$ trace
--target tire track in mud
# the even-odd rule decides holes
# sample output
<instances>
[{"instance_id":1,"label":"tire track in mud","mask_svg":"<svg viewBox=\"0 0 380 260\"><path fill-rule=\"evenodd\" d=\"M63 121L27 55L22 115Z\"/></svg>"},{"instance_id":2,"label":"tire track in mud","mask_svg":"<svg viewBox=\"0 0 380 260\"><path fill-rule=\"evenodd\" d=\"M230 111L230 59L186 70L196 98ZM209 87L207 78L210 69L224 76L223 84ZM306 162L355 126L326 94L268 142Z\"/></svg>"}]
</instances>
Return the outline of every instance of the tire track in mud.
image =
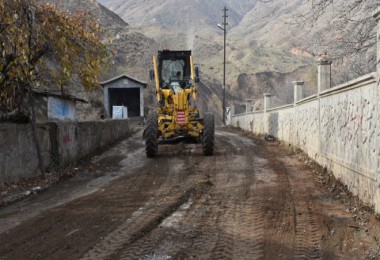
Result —
<instances>
[{"instance_id":1,"label":"tire track in mud","mask_svg":"<svg viewBox=\"0 0 380 260\"><path fill-rule=\"evenodd\" d=\"M316 188L313 182L308 182L306 176L299 169L303 167L296 160L292 159L292 165L284 164L290 184L292 188L294 210L295 232L295 237L294 258L299 259L322 259L322 243L321 241L323 235L319 226L321 221L318 218L318 206L313 202L312 193Z\"/></svg>"},{"instance_id":2,"label":"tire track in mud","mask_svg":"<svg viewBox=\"0 0 380 260\"><path fill-rule=\"evenodd\" d=\"M202 156L195 159L199 167L198 174L202 175L207 186L202 188L202 192L195 193L191 198L191 202L185 209L179 209L180 213L173 212L173 215L178 214L179 218L173 225L160 225L139 240L125 248L118 258L123 259L142 259L163 258L172 257L177 258L234 259L249 256L256 258L262 258L264 243L263 239L265 219L260 199L266 191L259 188L260 184L255 184L256 180L253 172L251 158L243 155L231 156L231 154L242 153L245 146L239 138L231 135L233 139L221 142L217 138L217 146L216 155L212 157L206 157ZM197 147L193 154L201 154ZM248 138L243 142L252 142ZM248 146L248 150L253 147Z\"/></svg>"},{"instance_id":3,"label":"tire track in mud","mask_svg":"<svg viewBox=\"0 0 380 260\"><path fill-rule=\"evenodd\" d=\"M250 195L246 198L245 203L239 203L240 208L237 213L236 219L239 224L236 233L236 237L240 237L240 242L237 247L234 247L234 258L242 259L248 256L252 259L258 259L263 258L264 254L263 250L264 248L264 228L266 224L266 219L263 210L264 207L262 198L266 197L265 196L265 189L259 185L250 191Z\"/></svg>"},{"instance_id":4,"label":"tire track in mud","mask_svg":"<svg viewBox=\"0 0 380 260\"><path fill-rule=\"evenodd\" d=\"M292 156L276 142L266 142L261 139L252 140L241 135L217 130L215 156L203 156L200 145L182 144L171 146L161 146L157 159L141 159L142 167L130 172L121 172L123 177L111 183L103 189L55 208L0 236L0 258L9 259L93 259L277 259L327 259L344 258L357 259L364 255L371 241L365 230L353 231L349 223L355 223L354 228L359 227L344 205L338 203L314 182L317 178L296 156ZM121 167L128 167L130 158L120 162ZM362 247L360 252L348 249ZM330 245L339 240L340 245ZM103 164L104 170L110 165ZM139 149L136 143L132 148ZM131 164L135 167L140 164Z\"/></svg>"},{"instance_id":5,"label":"tire track in mud","mask_svg":"<svg viewBox=\"0 0 380 260\"><path fill-rule=\"evenodd\" d=\"M140 239L157 227L168 216L177 210L189 197L192 191L193 190L187 190L183 195L164 205L161 204L160 208L151 205L146 208L136 212L133 216L111 233L108 235L99 243L82 257L81 259L114 259L114 255L126 245L131 244Z\"/></svg>"},{"instance_id":6,"label":"tire track in mud","mask_svg":"<svg viewBox=\"0 0 380 260\"><path fill-rule=\"evenodd\" d=\"M258 258L263 257L263 237L265 222L261 200L262 196L261 189L257 188L255 177L249 151L253 146L247 145L251 140L228 134L223 140L217 139L217 149L215 158L205 158L201 165L207 173L213 185L210 189L198 202L193 204L180 227L182 234L191 228L195 234L190 246L186 250L186 255L196 258L209 259L235 259L250 256Z\"/></svg>"},{"instance_id":7,"label":"tire track in mud","mask_svg":"<svg viewBox=\"0 0 380 260\"><path fill-rule=\"evenodd\" d=\"M311 176L307 176L307 170L303 171L304 167L299 161L293 158L289 158L285 152L281 150L281 153L268 159L273 169L276 173L283 187L281 192L284 194L284 201L280 204L274 204L270 206L280 214L277 219L281 225L276 224L277 233L272 229L271 233L275 236L277 241L284 241L288 248L283 248L284 252L278 255L271 254L269 247L266 251L266 258L275 258L286 255L292 255L294 259L322 259L322 254L321 250L322 246L321 242L322 234L320 227L321 222L318 218L318 205L312 200L313 193L317 192L314 183L309 181ZM267 146L269 154L273 154L274 147Z\"/></svg>"},{"instance_id":8,"label":"tire track in mud","mask_svg":"<svg viewBox=\"0 0 380 260\"><path fill-rule=\"evenodd\" d=\"M177 150L172 147L166 151L169 153L161 155L160 165L157 161L152 160L151 162L159 173L166 176L165 180L148 203L137 211L126 221L97 244L84 255L81 259L113 259L123 257L122 250L138 241L141 241L148 237L166 218L172 214L185 203L196 190L203 186L207 186L207 182L202 182L202 177L191 173L197 170L196 162L190 158L182 157L179 153L184 152L188 153L189 151L183 151L183 147L179 145ZM138 258L138 251L149 250L154 244L154 240L146 241L144 246L140 245L139 250L133 250L133 254L129 258ZM173 158L172 153L178 154Z\"/></svg>"},{"instance_id":9,"label":"tire track in mud","mask_svg":"<svg viewBox=\"0 0 380 260\"><path fill-rule=\"evenodd\" d=\"M232 134L228 134L222 138L216 138L217 148L213 157L204 157L199 147L192 144L162 147L158 159L150 160L147 167L159 177L157 188L150 193L147 203L133 214L113 231L107 235L84 255L82 259L164 259L168 258L237 259L247 258L252 259L267 259L290 255L297 259L318 259L320 255L318 248L320 239L313 204L308 202L307 189L313 189L302 182L297 174L297 169L287 162L283 162L275 155L270 161L260 156L260 151L256 151L252 140ZM274 202L270 197L277 197L275 192L282 192L284 198ZM179 218L170 224L164 224L176 215ZM136 177L132 180L137 184L144 179ZM145 178L151 179L146 174Z\"/></svg>"},{"instance_id":10,"label":"tire track in mud","mask_svg":"<svg viewBox=\"0 0 380 260\"><path fill-rule=\"evenodd\" d=\"M215 163L211 180L214 184L213 188L209 194L210 198L209 202L213 204L210 215L213 232L214 246L209 245L210 237L206 236L197 243L201 244L208 245L211 251L203 255L201 250L196 257L202 258L219 259L233 259L244 258L248 256L255 258L259 258L263 256L263 231L265 219L263 213L260 190L258 187L252 163L250 150L253 148L251 140L230 134L226 134L219 144L224 159L219 158ZM202 218L197 221L201 222Z\"/></svg>"},{"instance_id":11,"label":"tire track in mud","mask_svg":"<svg viewBox=\"0 0 380 260\"><path fill-rule=\"evenodd\" d=\"M310 181L312 179L304 165L296 159L290 156L283 150L276 148L277 144L265 146L267 150L265 153L271 154L278 153L272 157L268 158L272 167L283 186L281 191L284 199L281 203L277 205L277 211L280 215L277 220L283 225L276 224L277 231L275 236L280 245L282 243L287 246L282 248L280 254L274 255L270 253L270 248L266 249L266 258L278 258L286 256L296 259L322 259L322 241L323 231L320 227L321 221L319 217L320 208L313 197L318 193L314 183ZM273 203L272 207L276 206Z\"/></svg>"},{"instance_id":12,"label":"tire track in mud","mask_svg":"<svg viewBox=\"0 0 380 260\"><path fill-rule=\"evenodd\" d=\"M101 191L73 201L67 204L53 208L42 214L28 223L24 223L2 236L2 245L12 244L11 249L7 251L0 249L0 255L8 259L65 259L69 255L74 259L78 259L85 251L76 250L71 241L79 238L78 244L95 242L99 234L105 233L113 221L118 221L120 212L117 210L112 211L112 215L106 214L100 219L96 216L101 212L107 212L113 200L120 201L120 193L111 191ZM142 177L137 175L133 175L126 178L130 181L115 184L114 189L120 191L120 186L132 192L137 192L147 180L161 181L154 176L143 175ZM124 202L128 208L140 203L140 199L137 201L133 201L126 197ZM27 258L23 255L24 251L29 251ZM85 230L90 230L90 233L83 233ZM14 250L14 248L23 248L23 250ZM141 196L141 201L145 200L144 196ZM95 203L93 197L97 198ZM149 194L149 189L146 193ZM122 209L125 206L121 205Z\"/></svg>"},{"instance_id":13,"label":"tire track in mud","mask_svg":"<svg viewBox=\"0 0 380 260\"><path fill-rule=\"evenodd\" d=\"M174 212L164 220L157 225L154 230L147 234L139 240L131 244L123 249L117 256L118 259L169 259L169 258L180 254L181 249L188 246L189 239L189 235L185 233L178 232L177 228L171 227L165 222L178 212ZM194 194L192 194L188 201L184 202L178 209L180 211L184 210L180 208L182 208L192 200Z\"/></svg>"},{"instance_id":14,"label":"tire track in mud","mask_svg":"<svg viewBox=\"0 0 380 260\"><path fill-rule=\"evenodd\" d=\"M176 258L183 258L182 248L186 248L190 246L190 242L193 235L192 229L188 230L177 228L182 225L182 219L191 212L192 205L201 198L203 193L208 190L211 184L207 178L207 176L199 167L199 162L197 158L187 156L185 164L188 170L184 171L189 177L189 182L185 183L181 180L177 180L173 183L167 183L163 189L171 189L170 186L178 186L178 183L182 183L181 188L190 186L193 186L193 190L190 197L179 206L177 211L173 211L171 215L166 216L167 218L157 225L154 230L147 234L139 240L127 246L115 257L119 259L154 259L158 257L164 259L165 259L169 256L176 256ZM198 151L192 144L181 149L187 154L198 153L202 154L201 150ZM170 218L177 214L178 218L175 222L170 224ZM179 172L181 169L177 169Z\"/></svg>"},{"instance_id":15,"label":"tire track in mud","mask_svg":"<svg viewBox=\"0 0 380 260\"><path fill-rule=\"evenodd\" d=\"M296 211L296 237L295 258L300 259L321 259L321 245L320 241L321 237L320 233L318 231L317 221L314 216L315 214L315 209L313 209L313 205L304 197L295 199L305 201L296 203L295 207Z\"/></svg>"}]
</instances>

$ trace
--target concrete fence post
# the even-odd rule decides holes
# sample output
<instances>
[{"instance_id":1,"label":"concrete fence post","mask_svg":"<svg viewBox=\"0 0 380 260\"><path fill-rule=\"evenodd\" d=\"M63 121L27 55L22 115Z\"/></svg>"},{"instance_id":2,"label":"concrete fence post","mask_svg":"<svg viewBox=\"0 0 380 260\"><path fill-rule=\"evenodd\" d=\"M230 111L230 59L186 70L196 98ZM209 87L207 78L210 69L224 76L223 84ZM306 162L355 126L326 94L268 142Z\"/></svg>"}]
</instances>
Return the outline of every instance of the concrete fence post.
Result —
<instances>
[{"instance_id":1,"label":"concrete fence post","mask_svg":"<svg viewBox=\"0 0 380 260\"><path fill-rule=\"evenodd\" d=\"M319 93L330 88L331 88L331 67L332 61L329 60L325 58L321 58L318 62L318 93Z\"/></svg>"},{"instance_id":2,"label":"concrete fence post","mask_svg":"<svg viewBox=\"0 0 380 260\"><path fill-rule=\"evenodd\" d=\"M379 82L380 74L380 7L378 8L377 8L373 15L374 18L377 22L378 23L377 28L377 76L378 74L377 79Z\"/></svg>"},{"instance_id":3,"label":"concrete fence post","mask_svg":"<svg viewBox=\"0 0 380 260\"><path fill-rule=\"evenodd\" d=\"M226 125L232 125L232 117L234 116L235 112L234 106L232 104L230 107L226 107Z\"/></svg>"},{"instance_id":4,"label":"concrete fence post","mask_svg":"<svg viewBox=\"0 0 380 260\"><path fill-rule=\"evenodd\" d=\"M377 76L377 81L379 85L380 79L380 7L378 7L373 14L374 19L377 21L377 58L376 62L377 62L376 66ZM376 186L377 186L375 196L374 198L375 212L380 213L380 180L378 179ZM377 94L378 100L380 97L380 91L378 86L377 88ZM380 140L378 136L375 144L379 144ZM378 160L376 164L378 165L380 164L379 159L376 160ZM379 110L376 112L379 113Z\"/></svg>"},{"instance_id":5,"label":"concrete fence post","mask_svg":"<svg viewBox=\"0 0 380 260\"><path fill-rule=\"evenodd\" d=\"M271 94L269 93L265 93L263 94L264 96L264 112L265 112L270 108L271 104Z\"/></svg>"},{"instance_id":6,"label":"concrete fence post","mask_svg":"<svg viewBox=\"0 0 380 260\"><path fill-rule=\"evenodd\" d=\"M246 114L252 111L252 99L246 99Z\"/></svg>"},{"instance_id":7,"label":"concrete fence post","mask_svg":"<svg viewBox=\"0 0 380 260\"><path fill-rule=\"evenodd\" d=\"M300 100L303 98L303 89L304 81L293 81L294 91L294 105Z\"/></svg>"}]
</instances>

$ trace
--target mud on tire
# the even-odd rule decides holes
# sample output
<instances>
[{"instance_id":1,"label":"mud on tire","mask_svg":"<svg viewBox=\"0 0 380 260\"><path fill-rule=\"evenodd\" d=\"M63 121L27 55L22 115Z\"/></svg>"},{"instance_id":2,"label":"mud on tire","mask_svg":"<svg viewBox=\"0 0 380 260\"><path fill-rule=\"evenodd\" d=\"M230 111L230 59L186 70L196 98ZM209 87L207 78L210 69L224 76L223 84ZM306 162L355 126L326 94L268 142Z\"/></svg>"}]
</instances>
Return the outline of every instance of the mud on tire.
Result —
<instances>
[{"instance_id":1,"label":"mud on tire","mask_svg":"<svg viewBox=\"0 0 380 260\"><path fill-rule=\"evenodd\" d=\"M146 149L146 153L147 157L151 158L156 156L157 155L158 147L157 133L158 123L158 119L157 112L153 111L151 111L148 116L146 126L144 132L144 137Z\"/></svg>"},{"instance_id":2,"label":"mud on tire","mask_svg":"<svg viewBox=\"0 0 380 260\"><path fill-rule=\"evenodd\" d=\"M204 117L204 125L202 141L202 146L204 155L213 155L214 147L214 133L215 129L214 124L214 115L209 113L206 113Z\"/></svg>"}]
</instances>

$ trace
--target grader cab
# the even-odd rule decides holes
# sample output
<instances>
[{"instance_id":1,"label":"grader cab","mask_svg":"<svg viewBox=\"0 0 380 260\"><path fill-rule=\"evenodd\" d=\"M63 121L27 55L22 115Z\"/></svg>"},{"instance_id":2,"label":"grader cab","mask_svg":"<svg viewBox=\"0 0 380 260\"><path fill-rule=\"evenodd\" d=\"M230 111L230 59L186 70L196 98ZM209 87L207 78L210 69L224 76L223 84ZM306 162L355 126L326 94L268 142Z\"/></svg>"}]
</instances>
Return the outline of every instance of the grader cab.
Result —
<instances>
[{"instance_id":1,"label":"grader cab","mask_svg":"<svg viewBox=\"0 0 380 260\"><path fill-rule=\"evenodd\" d=\"M146 155L149 157L156 157L158 150L158 145L162 143L169 143L174 140L182 139L195 141L202 144L203 153L206 155L212 155L214 150L214 115L206 112L202 119L196 106L197 94L197 87L196 85L199 81L199 75L198 68L194 66L191 51L171 51L165 50L158 52L158 55L153 58L154 69L151 73L151 79L155 81L156 95L158 103L157 109L149 112L144 132L144 136L146 148Z\"/></svg>"}]
</instances>

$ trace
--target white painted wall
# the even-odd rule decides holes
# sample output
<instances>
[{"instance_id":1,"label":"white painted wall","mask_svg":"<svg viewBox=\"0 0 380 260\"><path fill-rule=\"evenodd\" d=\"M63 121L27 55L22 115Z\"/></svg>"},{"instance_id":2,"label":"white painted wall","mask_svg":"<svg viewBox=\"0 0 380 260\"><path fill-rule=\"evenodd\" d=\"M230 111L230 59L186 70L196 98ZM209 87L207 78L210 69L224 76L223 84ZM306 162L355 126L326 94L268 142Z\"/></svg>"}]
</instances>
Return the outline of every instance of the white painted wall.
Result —
<instances>
[{"instance_id":1,"label":"white painted wall","mask_svg":"<svg viewBox=\"0 0 380 260\"><path fill-rule=\"evenodd\" d=\"M374 207L376 211L380 213L380 128L379 95L376 72L359 78L355 80L324 91L317 96L307 98L288 106L269 109L265 111L232 116L232 125L255 133L272 135L303 150L320 164L333 171L335 176L348 186L349 190L360 197L363 202Z\"/></svg>"},{"instance_id":2,"label":"white painted wall","mask_svg":"<svg viewBox=\"0 0 380 260\"><path fill-rule=\"evenodd\" d=\"M380 214L380 93L379 89L380 83L380 8L378 8L373 15L378 24L377 62L378 60L377 72L364 76L344 84L330 88L330 63L327 59L319 61L318 74L319 94L297 101L292 105L271 109L265 106L264 111L232 116L231 125L260 134L269 134L302 149L313 159L333 172L336 178L342 181L354 195L358 195L363 202L374 207L376 212Z\"/></svg>"},{"instance_id":3,"label":"white painted wall","mask_svg":"<svg viewBox=\"0 0 380 260\"><path fill-rule=\"evenodd\" d=\"M110 104L109 89L118 88L135 88L139 89L140 93L140 117L144 117L144 86L136 81L129 79L126 76L122 75L118 78L110 82L101 83L103 86L104 100L104 104L106 112L108 117L112 117L110 109Z\"/></svg>"},{"instance_id":4,"label":"white painted wall","mask_svg":"<svg viewBox=\"0 0 380 260\"><path fill-rule=\"evenodd\" d=\"M66 120L76 120L76 105L75 101L67 100L50 96L49 98L48 96L48 118L49 120L53 119Z\"/></svg>"}]
</instances>

